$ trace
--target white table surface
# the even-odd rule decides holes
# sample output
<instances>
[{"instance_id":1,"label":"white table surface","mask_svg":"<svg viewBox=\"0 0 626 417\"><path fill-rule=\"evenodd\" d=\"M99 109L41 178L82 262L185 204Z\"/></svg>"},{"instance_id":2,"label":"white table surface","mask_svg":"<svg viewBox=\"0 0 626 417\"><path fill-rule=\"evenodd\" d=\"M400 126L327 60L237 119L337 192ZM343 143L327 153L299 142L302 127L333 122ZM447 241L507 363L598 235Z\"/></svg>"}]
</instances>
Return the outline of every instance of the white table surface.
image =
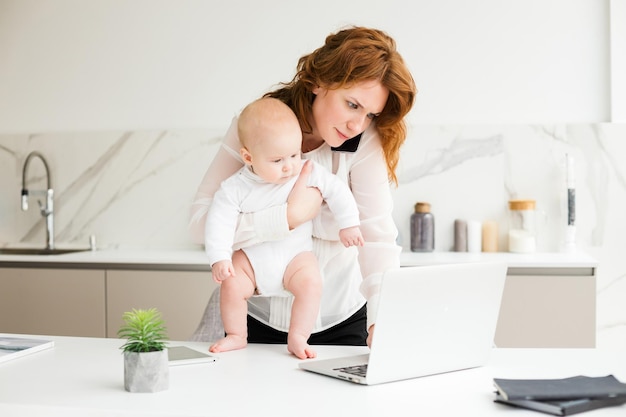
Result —
<instances>
[{"instance_id":1,"label":"white table surface","mask_svg":"<svg viewBox=\"0 0 626 417\"><path fill-rule=\"evenodd\" d=\"M416 416L539 416L536 412L507 407L493 402L493 378L556 378L582 374L593 376L613 375L626 382L626 352L589 349L494 349L490 363L486 367L373 386L362 386L306 372L298 368L299 360L288 354L284 345L249 345L246 349L219 354L216 362L212 363L172 367L170 371L170 388L165 392L147 394L127 393L123 386L123 356L118 348L124 342L116 339L38 336L55 340L55 347L0 364L0 416L194 416L334 416L338 415L361 416L411 415ZM318 359L367 352L366 347L317 346ZM626 405L587 412L588 416L626 416ZM209 346L205 343L171 342L171 346L183 344L203 350Z\"/></svg>"}]
</instances>

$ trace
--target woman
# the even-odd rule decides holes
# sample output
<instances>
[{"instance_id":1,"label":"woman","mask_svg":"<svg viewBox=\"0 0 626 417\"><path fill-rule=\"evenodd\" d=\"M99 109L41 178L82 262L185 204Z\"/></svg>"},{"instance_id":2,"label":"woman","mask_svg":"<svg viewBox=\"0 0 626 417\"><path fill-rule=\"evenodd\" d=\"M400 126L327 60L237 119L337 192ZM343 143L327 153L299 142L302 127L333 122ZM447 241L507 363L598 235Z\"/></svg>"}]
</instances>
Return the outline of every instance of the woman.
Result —
<instances>
[{"instance_id":1,"label":"woman","mask_svg":"<svg viewBox=\"0 0 626 417\"><path fill-rule=\"evenodd\" d=\"M289 197L288 203L259 213L241 215L237 240L247 245L282 238L301 223L313 219L314 248L323 277L323 292L319 317L309 344L369 345L374 328L380 281L384 270L399 266L400 247L396 243L397 230L392 217L393 204L390 192L390 183L398 184L395 172L399 157L399 150L406 137L405 117L414 103L416 88L410 72L396 49L395 41L381 30L353 26L328 36L324 45L299 60L296 74L292 81L265 95L285 102L297 115L303 134L302 150L304 158L313 160L327 168L350 186L359 208L365 246L346 248L337 240L338 227L318 191L305 185L310 168L305 166ZM222 146L206 173L198 189L192 208L190 226L193 238L198 243L203 243L206 214L214 194L221 182L243 166L238 151L240 147L234 120L224 139ZM249 301L248 341L252 343L286 343L293 297L254 297Z\"/></svg>"}]
</instances>

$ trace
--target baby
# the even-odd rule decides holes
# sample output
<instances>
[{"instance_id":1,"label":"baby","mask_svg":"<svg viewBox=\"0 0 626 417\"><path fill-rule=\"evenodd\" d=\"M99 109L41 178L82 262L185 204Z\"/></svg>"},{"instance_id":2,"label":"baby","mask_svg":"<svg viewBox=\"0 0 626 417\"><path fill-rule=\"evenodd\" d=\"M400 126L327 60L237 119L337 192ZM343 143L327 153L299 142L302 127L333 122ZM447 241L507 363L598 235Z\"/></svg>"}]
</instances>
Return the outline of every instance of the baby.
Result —
<instances>
[{"instance_id":1,"label":"baby","mask_svg":"<svg viewBox=\"0 0 626 417\"><path fill-rule=\"evenodd\" d=\"M242 348L247 345L247 300L252 296L294 295L287 344L288 351L300 359L313 358L317 355L307 342L317 319L322 291L322 281L317 259L312 251L312 222L305 223L291 231L289 237L283 240L264 242L245 247L233 247L239 213L255 212L271 206L284 204L303 166L301 156L302 134L298 120L290 108L278 99L262 98L251 103L242 112L238 120L238 133L241 144L240 154L245 166L223 182L215 194L207 217L205 239L205 249L212 267L213 279L221 285L221 301L220 308L226 336L209 347L211 352L222 352ZM359 227L359 212L349 187L321 166L314 164L307 186L318 188L340 227L339 238L344 246L361 246L365 243Z\"/></svg>"}]
</instances>

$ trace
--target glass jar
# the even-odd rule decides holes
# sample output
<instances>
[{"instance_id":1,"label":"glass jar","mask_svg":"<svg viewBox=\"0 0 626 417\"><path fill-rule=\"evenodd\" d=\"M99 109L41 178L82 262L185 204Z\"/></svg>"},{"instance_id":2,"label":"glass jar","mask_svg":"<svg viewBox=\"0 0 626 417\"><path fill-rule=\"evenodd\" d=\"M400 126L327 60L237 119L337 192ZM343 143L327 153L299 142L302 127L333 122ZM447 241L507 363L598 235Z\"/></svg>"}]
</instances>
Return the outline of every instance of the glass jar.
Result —
<instances>
[{"instance_id":1,"label":"glass jar","mask_svg":"<svg viewBox=\"0 0 626 417\"><path fill-rule=\"evenodd\" d=\"M537 235L536 224L536 204L534 200L509 200L509 231L508 236L509 252L520 253L532 253L536 251L536 239Z\"/></svg>"},{"instance_id":2,"label":"glass jar","mask_svg":"<svg viewBox=\"0 0 626 417\"><path fill-rule=\"evenodd\" d=\"M430 252L434 251L434 217L430 210L430 203L419 202L415 204L415 211L411 216L410 222L411 232L411 251L416 252Z\"/></svg>"}]
</instances>

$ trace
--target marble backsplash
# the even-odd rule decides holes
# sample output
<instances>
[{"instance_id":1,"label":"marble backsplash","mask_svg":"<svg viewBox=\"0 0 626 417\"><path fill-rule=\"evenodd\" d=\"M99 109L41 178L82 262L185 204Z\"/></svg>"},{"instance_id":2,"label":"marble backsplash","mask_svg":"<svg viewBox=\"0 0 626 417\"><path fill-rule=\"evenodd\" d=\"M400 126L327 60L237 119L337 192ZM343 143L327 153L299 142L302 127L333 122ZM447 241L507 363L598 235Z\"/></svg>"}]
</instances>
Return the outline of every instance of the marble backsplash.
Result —
<instances>
[{"instance_id":1,"label":"marble backsplash","mask_svg":"<svg viewBox=\"0 0 626 417\"><path fill-rule=\"evenodd\" d=\"M554 125L413 125L403 149L398 173L399 185L393 192L395 203L394 217L400 231L399 244L409 250L409 219L416 201L430 202L435 219L435 251L450 251L453 246L453 225L455 219L496 221L499 226L499 251L507 251L507 200L515 198L536 199L540 226L538 250L549 252L560 251L565 220L564 205L565 192L564 163L566 153L574 157L576 172L576 200L577 246L596 258L600 263L597 286L598 304L598 347L626 347L626 310L623 306L626 295L626 242L626 163L626 124L562 124ZM44 246L45 225L34 200L29 211L20 210L23 163L29 152L37 150L45 156L50 166L55 197L55 239L58 245L88 245L89 235L95 235L99 247L195 248L187 234L189 206L197 186L219 145L226 127L222 130L114 131L0 135L0 245L23 243ZM29 168L28 189L44 189L45 176L42 163L34 159Z\"/></svg>"}]
</instances>

